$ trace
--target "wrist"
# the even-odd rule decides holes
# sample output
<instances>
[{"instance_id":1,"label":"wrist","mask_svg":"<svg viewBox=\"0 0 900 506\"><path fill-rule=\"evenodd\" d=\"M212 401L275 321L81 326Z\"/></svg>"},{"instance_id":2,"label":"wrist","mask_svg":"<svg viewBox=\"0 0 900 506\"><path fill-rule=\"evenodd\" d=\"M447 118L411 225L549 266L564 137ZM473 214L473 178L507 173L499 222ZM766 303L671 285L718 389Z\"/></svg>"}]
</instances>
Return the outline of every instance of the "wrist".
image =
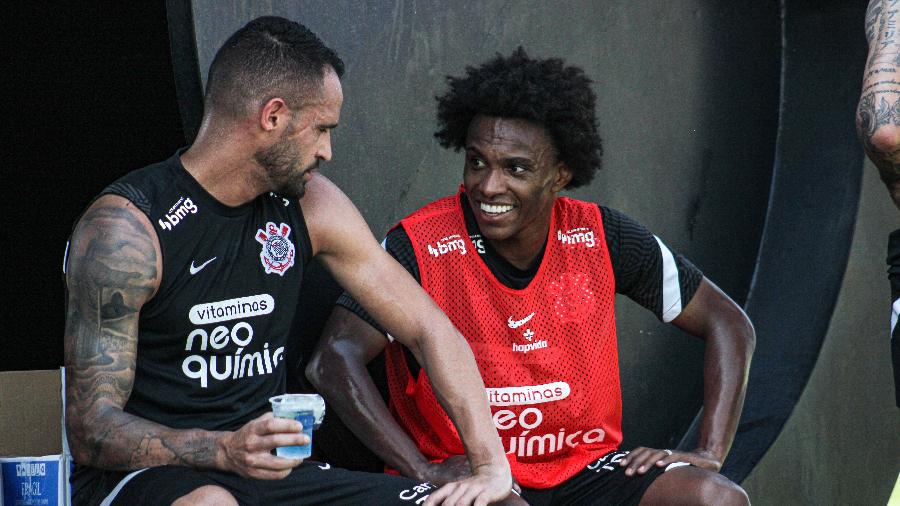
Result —
<instances>
[{"instance_id":1,"label":"wrist","mask_svg":"<svg viewBox=\"0 0 900 506\"><path fill-rule=\"evenodd\" d=\"M500 476L509 476L510 480L513 480L511 472L511 468L507 459L504 458L500 460L488 462L478 465L473 466L473 474L480 474Z\"/></svg>"},{"instance_id":2,"label":"wrist","mask_svg":"<svg viewBox=\"0 0 900 506\"><path fill-rule=\"evenodd\" d=\"M426 459L423 455L419 454L412 457L412 461L403 462L396 466L397 469L402 475L410 477L419 481L431 481L431 473L433 464Z\"/></svg>"},{"instance_id":3,"label":"wrist","mask_svg":"<svg viewBox=\"0 0 900 506\"><path fill-rule=\"evenodd\" d=\"M702 447L697 447L691 452L700 455L708 460L717 464L717 467L721 468L725 458L727 451L710 447L704 447L700 446Z\"/></svg>"},{"instance_id":4,"label":"wrist","mask_svg":"<svg viewBox=\"0 0 900 506\"><path fill-rule=\"evenodd\" d=\"M215 451L214 464L216 469L219 470L229 472L233 472L232 469L230 457L228 450L229 446L228 443L233 436L234 432L215 432L213 435L215 442Z\"/></svg>"}]
</instances>

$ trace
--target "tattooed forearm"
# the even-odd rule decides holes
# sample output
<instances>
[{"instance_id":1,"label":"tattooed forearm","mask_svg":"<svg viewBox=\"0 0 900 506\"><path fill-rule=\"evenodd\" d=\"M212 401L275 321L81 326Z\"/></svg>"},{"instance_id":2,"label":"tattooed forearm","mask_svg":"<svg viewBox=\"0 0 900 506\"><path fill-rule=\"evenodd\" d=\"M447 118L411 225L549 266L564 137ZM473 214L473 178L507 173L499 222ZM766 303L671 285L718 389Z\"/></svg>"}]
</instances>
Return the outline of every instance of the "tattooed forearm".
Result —
<instances>
[{"instance_id":1,"label":"tattooed forearm","mask_svg":"<svg viewBox=\"0 0 900 506\"><path fill-rule=\"evenodd\" d=\"M141 307L152 297L158 282L158 250L150 225L141 221L139 212L118 197L103 197L90 207L78 223L70 244L67 277L68 296L65 334L66 388L67 399L66 420L71 448L77 461L106 469L131 469L153 465L176 464L197 467L210 467L214 459L215 444L209 440L214 435L201 431L177 431L125 413L123 408L131 392L135 372L139 314Z\"/></svg>"},{"instance_id":2,"label":"tattooed forearm","mask_svg":"<svg viewBox=\"0 0 900 506\"><path fill-rule=\"evenodd\" d=\"M882 0L871 0L868 7L866 17L865 26L866 36L870 45L874 43L877 35L878 25L878 21L882 7Z\"/></svg>"},{"instance_id":3,"label":"tattooed forearm","mask_svg":"<svg viewBox=\"0 0 900 506\"><path fill-rule=\"evenodd\" d=\"M881 91L871 91L863 95L858 105L856 122L859 136L863 143L864 149L879 170L882 178L888 185L900 180L900 129L895 131L895 127L900 127L900 90L883 90ZM882 130L888 135L897 135L896 141L882 142L874 139L877 132L886 127L891 130Z\"/></svg>"},{"instance_id":4,"label":"tattooed forearm","mask_svg":"<svg viewBox=\"0 0 900 506\"><path fill-rule=\"evenodd\" d=\"M865 29L869 47L869 54L863 79L862 94L858 105L856 117L857 133L868 156L877 167L882 179L888 187L896 204L900 207L900 81L900 21L900 0L870 0L866 14Z\"/></svg>"},{"instance_id":5,"label":"tattooed forearm","mask_svg":"<svg viewBox=\"0 0 900 506\"><path fill-rule=\"evenodd\" d=\"M870 50L866 67L869 68L880 63L892 63L896 65L900 35L898 31L898 21L900 21L900 3L896 0L871 0L867 10L865 26L866 35Z\"/></svg>"}]
</instances>

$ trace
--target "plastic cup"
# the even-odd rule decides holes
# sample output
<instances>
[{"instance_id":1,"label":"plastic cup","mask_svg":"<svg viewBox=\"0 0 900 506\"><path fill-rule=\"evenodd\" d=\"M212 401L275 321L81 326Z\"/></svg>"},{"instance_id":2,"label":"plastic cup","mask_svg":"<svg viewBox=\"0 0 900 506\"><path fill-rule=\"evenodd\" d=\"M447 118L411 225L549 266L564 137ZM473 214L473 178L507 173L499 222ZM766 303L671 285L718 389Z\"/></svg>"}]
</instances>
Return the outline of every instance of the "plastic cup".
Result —
<instances>
[{"instance_id":1,"label":"plastic cup","mask_svg":"<svg viewBox=\"0 0 900 506\"><path fill-rule=\"evenodd\" d=\"M311 456L313 430L321 425L325 410L324 400L318 394L284 394L269 399L275 417L297 420L302 424L302 432L308 437L310 442L306 445L288 446L276 448L276 455L280 457L299 459L305 459Z\"/></svg>"}]
</instances>

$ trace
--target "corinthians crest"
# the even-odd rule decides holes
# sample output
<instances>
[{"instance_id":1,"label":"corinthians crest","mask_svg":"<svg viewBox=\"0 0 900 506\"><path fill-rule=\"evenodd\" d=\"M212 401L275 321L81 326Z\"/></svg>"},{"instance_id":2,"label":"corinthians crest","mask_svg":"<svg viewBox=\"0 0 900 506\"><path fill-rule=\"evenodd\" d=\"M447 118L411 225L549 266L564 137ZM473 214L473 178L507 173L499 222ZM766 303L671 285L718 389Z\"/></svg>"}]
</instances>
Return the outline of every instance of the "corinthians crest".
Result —
<instances>
[{"instance_id":1,"label":"corinthians crest","mask_svg":"<svg viewBox=\"0 0 900 506\"><path fill-rule=\"evenodd\" d=\"M558 280L550 283L547 292L555 297L554 309L558 317L565 322L579 322L593 311L595 303L595 298L590 286L590 278L587 274L575 272L566 272L561 274Z\"/></svg>"},{"instance_id":2,"label":"corinthians crest","mask_svg":"<svg viewBox=\"0 0 900 506\"><path fill-rule=\"evenodd\" d=\"M264 229L259 229L256 234L255 238L262 246L260 257L261 261L266 273L275 273L282 276L287 269L294 265L295 252L295 248L289 237L291 230L288 224L282 223L277 227L273 222L268 222Z\"/></svg>"}]
</instances>

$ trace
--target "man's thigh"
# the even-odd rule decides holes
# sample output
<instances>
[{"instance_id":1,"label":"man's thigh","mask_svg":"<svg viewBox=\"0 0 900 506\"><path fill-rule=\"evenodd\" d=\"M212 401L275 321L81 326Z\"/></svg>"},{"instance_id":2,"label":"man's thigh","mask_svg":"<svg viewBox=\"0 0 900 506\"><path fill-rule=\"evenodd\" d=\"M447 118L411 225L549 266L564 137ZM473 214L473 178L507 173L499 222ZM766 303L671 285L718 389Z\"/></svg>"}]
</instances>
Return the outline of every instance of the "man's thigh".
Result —
<instances>
[{"instance_id":1,"label":"man's thigh","mask_svg":"<svg viewBox=\"0 0 900 506\"><path fill-rule=\"evenodd\" d=\"M127 482L120 482L108 497L110 505L167 506L177 499L201 487L211 485L223 488L233 495L239 504L252 506L263 505L375 504L384 505L411 505L423 503L428 494L436 490L435 486L406 478L377 473L356 472L332 467L328 464L312 461L306 461L281 480L257 480L217 471L199 471L177 466L165 466L147 469L130 477Z\"/></svg>"},{"instance_id":2,"label":"man's thigh","mask_svg":"<svg viewBox=\"0 0 900 506\"><path fill-rule=\"evenodd\" d=\"M344 505L408 505L423 504L428 495L438 489L436 486L407 478L380 473L373 473L354 471L333 467L328 464L312 461L305 461L286 478L277 482L257 481L260 497L260 504L321 505L339 504Z\"/></svg>"},{"instance_id":3,"label":"man's thigh","mask_svg":"<svg viewBox=\"0 0 900 506\"><path fill-rule=\"evenodd\" d=\"M642 475L626 476L623 468L618 463L630 452L626 451L613 451L588 465L573 477L549 491L532 491L527 489L523 491L523 498L530 503L556 505L638 505L642 497L652 483L664 473L664 469L653 467Z\"/></svg>"},{"instance_id":4,"label":"man's thigh","mask_svg":"<svg viewBox=\"0 0 900 506\"><path fill-rule=\"evenodd\" d=\"M181 497L189 494L195 490L205 486L221 486L217 480L203 472L184 467L172 466L163 466L145 469L127 474L114 483L105 478L118 475L111 473L105 474L103 485L105 489L101 497L95 496L97 502L92 501L84 504L107 506L123 506L127 505L142 506L168 506ZM81 506L78 502L74 506Z\"/></svg>"}]
</instances>

